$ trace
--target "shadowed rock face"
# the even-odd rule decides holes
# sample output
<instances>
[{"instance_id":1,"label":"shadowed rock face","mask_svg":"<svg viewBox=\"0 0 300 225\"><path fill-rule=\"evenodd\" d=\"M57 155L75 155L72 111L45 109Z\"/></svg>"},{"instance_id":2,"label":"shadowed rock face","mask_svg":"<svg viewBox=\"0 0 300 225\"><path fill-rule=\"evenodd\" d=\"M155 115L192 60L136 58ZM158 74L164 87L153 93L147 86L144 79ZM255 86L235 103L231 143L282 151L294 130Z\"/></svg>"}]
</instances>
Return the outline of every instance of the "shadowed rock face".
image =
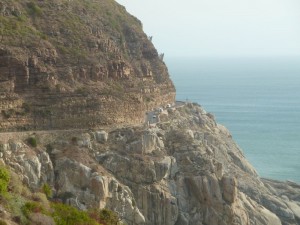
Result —
<instances>
[{"instance_id":1,"label":"shadowed rock face","mask_svg":"<svg viewBox=\"0 0 300 225\"><path fill-rule=\"evenodd\" d=\"M164 119L156 128L146 128L137 126L108 130L98 130L85 132L79 131L34 132L39 142L39 146L33 149L24 141L33 133L27 132L15 134L9 133L0 135L2 142L0 149L2 160L21 176L24 182L34 189L39 188L45 181L52 186L57 197L70 204L82 209L97 207L101 208L106 207L118 212L123 221L129 224L190 225L188 224L211 225L243 225L248 224L271 225L294 225L299 224L299 185L291 182L286 183L260 179L255 170L247 161L226 128L216 123L211 115L206 113L199 105L189 104L174 111L170 110L168 115Z\"/></svg>"},{"instance_id":2,"label":"shadowed rock face","mask_svg":"<svg viewBox=\"0 0 300 225\"><path fill-rule=\"evenodd\" d=\"M165 65L147 36L143 33L141 22L126 12L125 8L110 0L99 1L77 0L34 1L30 3L21 1L2 0L0 7L0 20L1 24L0 43L0 131L17 130L85 128L105 125L127 123L141 123L144 119L144 111L158 105L164 105L174 101L175 90Z\"/></svg>"}]
</instances>

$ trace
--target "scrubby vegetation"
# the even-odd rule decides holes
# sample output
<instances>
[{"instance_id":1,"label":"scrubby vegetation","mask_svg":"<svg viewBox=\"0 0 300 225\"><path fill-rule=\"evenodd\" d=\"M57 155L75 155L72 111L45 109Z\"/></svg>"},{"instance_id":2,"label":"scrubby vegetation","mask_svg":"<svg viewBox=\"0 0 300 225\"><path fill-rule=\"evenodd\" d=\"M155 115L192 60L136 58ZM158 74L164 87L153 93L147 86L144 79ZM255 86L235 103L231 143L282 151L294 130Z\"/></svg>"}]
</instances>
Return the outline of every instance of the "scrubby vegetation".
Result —
<instances>
[{"instance_id":1,"label":"scrubby vegetation","mask_svg":"<svg viewBox=\"0 0 300 225\"><path fill-rule=\"evenodd\" d=\"M44 208L41 203L32 201L28 202L26 202L22 208L22 211L25 216L25 217L29 218L30 214L33 213L46 213L45 209Z\"/></svg>"},{"instance_id":2,"label":"scrubby vegetation","mask_svg":"<svg viewBox=\"0 0 300 225\"><path fill-rule=\"evenodd\" d=\"M95 220L89 216L88 212L80 211L73 207L64 204L58 203L52 204L52 206L54 210L54 212L52 215L57 225L83 225L87 224L92 225L99 225L99 223Z\"/></svg>"},{"instance_id":3,"label":"scrubby vegetation","mask_svg":"<svg viewBox=\"0 0 300 225\"><path fill-rule=\"evenodd\" d=\"M51 198L52 196L52 191L51 187L47 184L43 184L42 189L43 193L45 194L47 198Z\"/></svg>"},{"instance_id":4,"label":"scrubby vegetation","mask_svg":"<svg viewBox=\"0 0 300 225\"><path fill-rule=\"evenodd\" d=\"M29 2L28 4L27 2L28 12L29 14L33 16L40 16L42 13L42 9L34 2Z\"/></svg>"},{"instance_id":5,"label":"scrubby vegetation","mask_svg":"<svg viewBox=\"0 0 300 225\"><path fill-rule=\"evenodd\" d=\"M26 225L31 225L33 220L42 220L44 225L48 224L65 225L121 225L120 219L118 218L117 214L107 209L92 209L88 211L81 211L71 206L62 203L52 202L46 199L52 197L52 193L51 188L48 184L44 184L41 188L42 193L31 193L22 183L17 177L17 175L11 172L4 166L0 164L0 206L3 206L12 216L11 220L14 220L17 224ZM5 221L0 219L0 225L7 225Z\"/></svg>"},{"instance_id":6,"label":"scrubby vegetation","mask_svg":"<svg viewBox=\"0 0 300 225\"><path fill-rule=\"evenodd\" d=\"M33 147L37 147L37 141L35 137L29 137L27 140L28 144Z\"/></svg>"},{"instance_id":7,"label":"scrubby vegetation","mask_svg":"<svg viewBox=\"0 0 300 225\"><path fill-rule=\"evenodd\" d=\"M4 221L0 219L0 225L6 225L8 224Z\"/></svg>"},{"instance_id":8,"label":"scrubby vegetation","mask_svg":"<svg viewBox=\"0 0 300 225\"><path fill-rule=\"evenodd\" d=\"M156 50L143 31L141 22L127 13L125 8L113 0L42 0L2 0L0 6L0 48L3 71L3 78L0 85L5 85L5 97L2 101L15 101L10 112L8 106L0 110L0 120L6 120L2 130L17 128L19 130L32 130L59 129L95 126L97 124L106 125L120 121L118 118L124 117L125 121L140 120L135 116L127 112L135 107L123 107L119 110L119 104L138 105L137 111L143 110L145 106L140 104L146 94L148 107L153 107L174 91L173 85L169 78L165 65L159 58ZM21 100L12 100L10 93L19 92L14 98ZM85 101L84 97L91 98L91 101ZM112 115L109 110L117 112ZM103 108L108 103L107 110ZM12 67L14 72L9 72Z\"/></svg>"},{"instance_id":9,"label":"scrubby vegetation","mask_svg":"<svg viewBox=\"0 0 300 225\"><path fill-rule=\"evenodd\" d=\"M119 222L119 218L118 218L117 214L112 211L105 209L104 209L99 212L97 210L93 212L93 210L90 215L94 218L99 222L103 223L107 225L111 225L120 224Z\"/></svg>"},{"instance_id":10,"label":"scrubby vegetation","mask_svg":"<svg viewBox=\"0 0 300 225\"><path fill-rule=\"evenodd\" d=\"M10 180L10 176L8 171L4 166L0 166L0 194L2 194L2 195L6 193L7 192L7 188Z\"/></svg>"},{"instance_id":11,"label":"scrubby vegetation","mask_svg":"<svg viewBox=\"0 0 300 225\"><path fill-rule=\"evenodd\" d=\"M140 26L142 24L135 18L127 15L125 10L121 7L117 7L113 1L104 1L100 3L87 0L73 0L72 4L67 1L58 4L54 1L44 1L33 0L29 1L14 1L13 6L13 10L6 14L0 16L0 43L9 45L20 46L37 46L41 44L41 40L48 40L59 50L61 54L72 56L77 60L86 61L89 55L89 51L94 44L95 40L94 34L90 32L97 27L89 27L92 21L98 27L108 29L108 32L115 36L119 36L115 43L121 47L125 40L121 27L125 24L136 24L137 21ZM53 30L49 29L49 22L55 27L64 26L59 30ZM64 38L67 42L63 43L57 35ZM83 19L83 13L87 11L88 12ZM141 26L137 28L141 32ZM128 54L124 52L125 57ZM97 19L101 16L101 20Z\"/></svg>"},{"instance_id":12,"label":"scrubby vegetation","mask_svg":"<svg viewBox=\"0 0 300 225\"><path fill-rule=\"evenodd\" d=\"M2 115L5 119L8 119L12 117L14 113L14 110L12 109L8 109L10 110L3 110L1 111Z\"/></svg>"}]
</instances>

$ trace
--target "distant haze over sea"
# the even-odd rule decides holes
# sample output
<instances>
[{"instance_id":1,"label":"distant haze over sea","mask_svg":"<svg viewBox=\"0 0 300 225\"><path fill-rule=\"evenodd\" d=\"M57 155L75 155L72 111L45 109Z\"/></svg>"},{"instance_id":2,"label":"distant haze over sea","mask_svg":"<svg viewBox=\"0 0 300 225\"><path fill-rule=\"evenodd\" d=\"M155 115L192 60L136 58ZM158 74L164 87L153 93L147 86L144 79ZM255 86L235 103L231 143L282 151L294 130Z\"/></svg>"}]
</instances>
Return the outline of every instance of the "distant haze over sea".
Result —
<instances>
[{"instance_id":1,"label":"distant haze over sea","mask_svg":"<svg viewBox=\"0 0 300 225\"><path fill-rule=\"evenodd\" d=\"M185 58L169 59L166 62L177 90L177 100L186 100L198 103L204 107L206 111L213 113L216 117L218 123L225 125L231 132L235 140L242 149L248 159L262 177L300 182L300 58L256 58L230 59L212 58L208 59L200 58L189 59Z\"/></svg>"}]
</instances>

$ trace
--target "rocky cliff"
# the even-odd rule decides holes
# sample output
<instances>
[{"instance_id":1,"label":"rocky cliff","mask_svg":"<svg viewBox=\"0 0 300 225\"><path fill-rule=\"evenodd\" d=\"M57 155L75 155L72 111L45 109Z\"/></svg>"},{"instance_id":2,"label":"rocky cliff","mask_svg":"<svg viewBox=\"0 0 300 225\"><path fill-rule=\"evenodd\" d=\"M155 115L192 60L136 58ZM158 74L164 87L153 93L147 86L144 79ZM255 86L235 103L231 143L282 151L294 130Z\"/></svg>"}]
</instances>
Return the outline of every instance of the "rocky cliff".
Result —
<instances>
[{"instance_id":1,"label":"rocky cliff","mask_svg":"<svg viewBox=\"0 0 300 225\"><path fill-rule=\"evenodd\" d=\"M252 224L261 225L292 225L300 224L300 186L291 182L286 183L259 178L255 170L244 157L242 152L233 140L228 130L221 125L217 124L212 115L204 111L200 106L193 104L188 104L175 110L171 110L161 118L161 122L154 129L141 126L131 126L108 130L93 130L79 131L4 133L0 134L2 142L0 149L2 160L12 168L31 189L36 190L44 183L48 183L53 189L56 197L83 210L96 207L101 208L105 207L118 212L124 223L131 224L184 225L248 225ZM27 143L28 137L35 138L38 143L37 147L32 147Z\"/></svg>"},{"instance_id":2,"label":"rocky cliff","mask_svg":"<svg viewBox=\"0 0 300 225\"><path fill-rule=\"evenodd\" d=\"M82 128L95 127L102 125L133 123L140 123L144 118L144 111L152 107L173 102L175 95L175 89L169 77L167 69L162 59L147 36L142 32L142 25L140 21L127 13L125 9L112 0L34 0L30 1L8 0L0 0L0 131Z\"/></svg>"},{"instance_id":3,"label":"rocky cliff","mask_svg":"<svg viewBox=\"0 0 300 225\"><path fill-rule=\"evenodd\" d=\"M82 210L101 208L107 208L116 211L124 224L147 225L300 225L300 186L295 183L261 179L246 159L226 128L218 124L212 115L196 104L183 104L179 107L170 108L159 115L160 122L150 127L143 125L147 109L175 101L175 89L169 77L166 66L148 38L142 31L142 24L135 18L127 14L124 8L111 0L35 0L29 1L13 0L0 0L0 7L0 135L0 165L4 164L16 177L33 192L38 191L47 183L53 191L53 201L61 201ZM15 211L7 206L7 200L0 194L0 217L8 224L22 224L21 218L13 217ZM23 197L15 203L20 208L24 209L26 192L18 191ZM39 220L45 223L47 216L39 213ZM33 219L29 218L32 224L42 224ZM0 185L3 178L0 173ZM54 224L53 220L46 224Z\"/></svg>"}]
</instances>

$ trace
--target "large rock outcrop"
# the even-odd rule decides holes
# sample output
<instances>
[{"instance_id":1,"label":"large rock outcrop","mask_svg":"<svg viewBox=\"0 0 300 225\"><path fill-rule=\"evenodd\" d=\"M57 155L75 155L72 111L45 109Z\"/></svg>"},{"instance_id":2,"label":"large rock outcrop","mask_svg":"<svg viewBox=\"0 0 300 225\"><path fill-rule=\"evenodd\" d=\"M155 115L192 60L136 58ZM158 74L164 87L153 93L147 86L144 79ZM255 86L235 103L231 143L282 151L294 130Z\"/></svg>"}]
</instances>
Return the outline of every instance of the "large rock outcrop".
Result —
<instances>
[{"instance_id":1,"label":"large rock outcrop","mask_svg":"<svg viewBox=\"0 0 300 225\"><path fill-rule=\"evenodd\" d=\"M56 197L83 210L96 207L101 208L105 207L118 212L124 223L131 224L185 225L249 225L253 224L264 225L294 225L299 224L300 213L300 185L290 182L283 182L260 179L255 170L244 157L242 152L232 139L230 134L226 128L216 123L212 115L204 111L200 106L193 104L188 104L174 111L170 110L168 115L154 128L135 126L106 130L38 132L10 133L4 133L0 134L2 142L0 146L1 158L8 165L33 189L39 188L43 183L49 183L53 189ZM34 136L38 141L38 146L34 148L30 146L26 140Z\"/></svg>"},{"instance_id":2,"label":"large rock outcrop","mask_svg":"<svg viewBox=\"0 0 300 225\"><path fill-rule=\"evenodd\" d=\"M99 0L95 1L85 0L24 1L2 0L0 6L0 131L60 129L96 127L100 125L106 125L128 123L141 123L144 119L144 111L152 107L169 103L174 101L175 90L165 65L151 42L142 30L142 25L140 21L126 12L125 8L112 0Z\"/></svg>"}]
</instances>

